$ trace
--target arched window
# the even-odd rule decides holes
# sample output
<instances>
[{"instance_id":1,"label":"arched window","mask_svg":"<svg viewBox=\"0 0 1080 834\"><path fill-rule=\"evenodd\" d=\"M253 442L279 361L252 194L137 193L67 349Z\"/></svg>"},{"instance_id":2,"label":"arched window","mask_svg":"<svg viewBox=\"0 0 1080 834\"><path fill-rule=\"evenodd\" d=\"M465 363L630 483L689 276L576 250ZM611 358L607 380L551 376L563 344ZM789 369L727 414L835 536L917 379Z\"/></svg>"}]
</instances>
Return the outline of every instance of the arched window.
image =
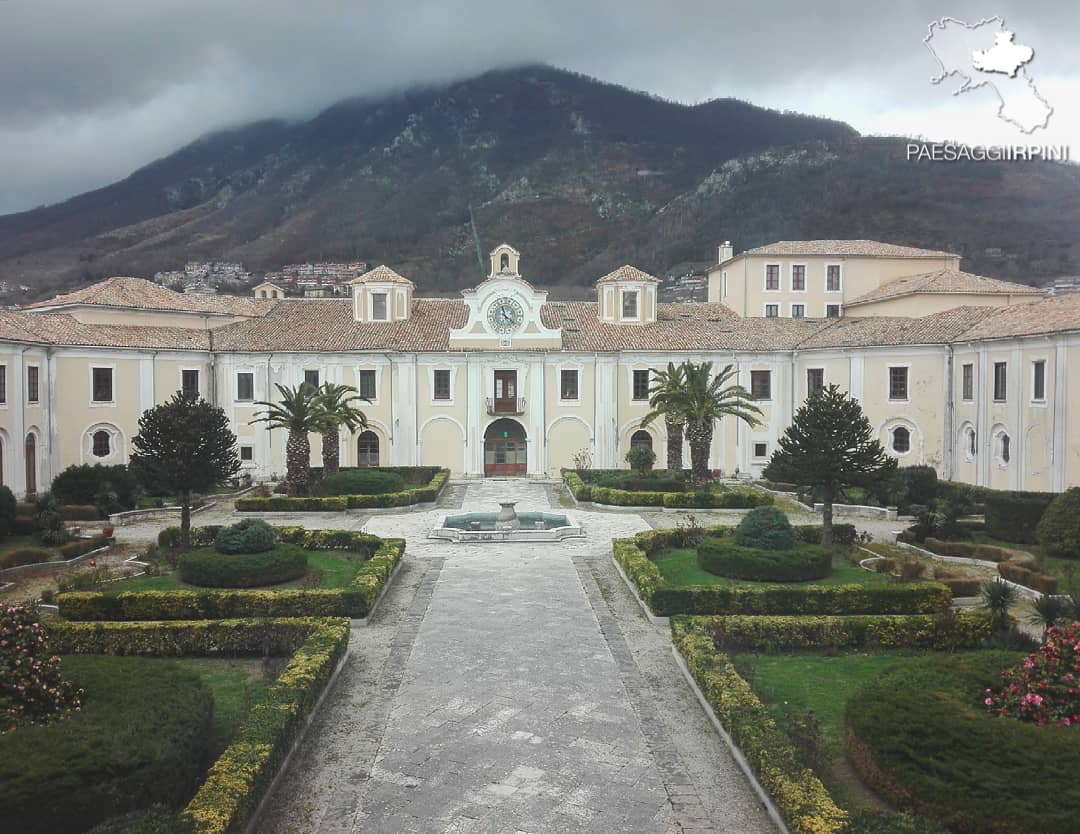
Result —
<instances>
[{"instance_id":1,"label":"arched window","mask_svg":"<svg viewBox=\"0 0 1080 834\"><path fill-rule=\"evenodd\" d=\"M644 430L638 430L631 435L630 442L631 448L641 446L649 448L651 450L653 446L652 437L650 433Z\"/></svg>"},{"instance_id":2,"label":"arched window","mask_svg":"<svg viewBox=\"0 0 1080 834\"><path fill-rule=\"evenodd\" d=\"M101 428L92 435L92 452L93 456L100 458L108 457L112 451L112 438L109 432Z\"/></svg>"},{"instance_id":3,"label":"arched window","mask_svg":"<svg viewBox=\"0 0 1080 834\"><path fill-rule=\"evenodd\" d=\"M967 431L968 449L969 456L973 459L976 457L977 451L977 435L974 428L969 427Z\"/></svg>"},{"instance_id":4,"label":"arched window","mask_svg":"<svg viewBox=\"0 0 1080 834\"><path fill-rule=\"evenodd\" d=\"M500 272L507 272L509 269L509 257L508 253L501 253L500 262Z\"/></svg>"},{"instance_id":5,"label":"arched window","mask_svg":"<svg viewBox=\"0 0 1080 834\"><path fill-rule=\"evenodd\" d=\"M892 447L893 451L899 454L904 454L910 451L911 445L910 432L906 427L898 426L893 430L892 437Z\"/></svg>"},{"instance_id":6,"label":"arched window","mask_svg":"<svg viewBox=\"0 0 1080 834\"><path fill-rule=\"evenodd\" d=\"M1000 458L1003 463L1007 464L1010 459L1010 449L1011 443L1010 436L1006 433L1002 433L1000 436Z\"/></svg>"},{"instance_id":7,"label":"arched window","mask_svg":"<svg viewBox=\"0 0 1080 834\"><path fill-rule=\"evenodd\" d=\"M362 467L375 467L379 465L379 440L378 435L371 431L364 431L359 436L357 440L357 466Z\"/></svg>"},{"instance_id":8,"label":"arched window","mask_svg":"<svg viewBox=\"0 0 1080 834\"><path fill-rule=\"evenodd\" d=\"M27 495L32 495L36 494L36 437L31 433L25 437L25 457L26 479L26 489Z\"/></svg>"}]
</instances>

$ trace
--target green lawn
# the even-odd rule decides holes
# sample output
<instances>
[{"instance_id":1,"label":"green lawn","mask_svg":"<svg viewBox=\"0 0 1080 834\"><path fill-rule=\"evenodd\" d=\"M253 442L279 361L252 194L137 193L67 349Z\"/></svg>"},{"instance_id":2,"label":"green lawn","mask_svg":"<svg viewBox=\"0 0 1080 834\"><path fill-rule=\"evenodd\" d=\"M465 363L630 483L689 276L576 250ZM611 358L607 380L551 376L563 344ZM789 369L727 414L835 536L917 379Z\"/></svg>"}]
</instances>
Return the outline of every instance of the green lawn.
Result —
<instances>
[{"instance_id":1,"label":"green lawn","mask_svg":"<svg viewBox=\"0 0 1080 834\"><path fill-rule=\"evenodd\" d=\"M698 565L695 549L689 548L663 550L651 557L656 564L666 584L674 588L698 586L762 587L766 584L720 577L704 570ZM783 587L799 586L852 584L878 586L889 584L890 580L881 574L865 570L851 563L841 554L834 557L832 574L822 579L796 583L784 583Z\"/></svg>"},{"instance_id":2,"label":"green lawn","mask_svg":"<svg viewBox=\"0 0 1080 834\"><path fill-rule=\"evenodd\" d=\"M347 587L357 575L364 561L356 555L340 551L308 551L308 572L305 577L289 582L267 587L280 589L304 587L326 589L337 589ZM162 591L184 589L199 589L199 587L182 582L175 572L167 572L157 576L141 576L112 583L109 587L110 592L155 590ZM226 555L222 554L222 558L230 558Z\"/></svg>"},{"instance_id":3,"label":"green lawn","mask_svg":"<svg viewBox=\"0 0 1080 834\"><path fill-rule=\"evenodd\" d=\"M849 651L831 656L819 653L784 655L737 654L732 658L738 671L748 682L782 728L790 727L793 718L801 718L811 711L821 727L821 748L827 763L818 774L844 807L860 806L875 807L881 804L863 784L846 760L844 715L848 701L862 688L887 670L916 660L932 653L903 650L891 651ZM1016 653L1017 661L1024 655Z\"/></svg>"}]
</instances>

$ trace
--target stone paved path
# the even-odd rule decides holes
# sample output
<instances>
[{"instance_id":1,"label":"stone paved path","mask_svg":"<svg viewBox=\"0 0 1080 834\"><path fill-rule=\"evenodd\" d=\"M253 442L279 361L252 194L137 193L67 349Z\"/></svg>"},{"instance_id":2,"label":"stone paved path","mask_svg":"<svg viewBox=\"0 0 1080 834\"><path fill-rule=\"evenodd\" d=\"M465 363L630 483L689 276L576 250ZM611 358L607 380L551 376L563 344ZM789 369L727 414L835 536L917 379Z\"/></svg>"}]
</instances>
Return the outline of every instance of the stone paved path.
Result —
<instances>
[{"instance_id":1,"label":"stone paved path","mask_svg":"<svg viewBox=\"0 0 1080 834\"><path fill-rule=\"evenodd\" d=\"M587 529L587 538L556 545L453 544L424 538L445 510L371 516L363 529L382 535L405 536L409 543L404 566L369 626L354 628L349 660L258 824L261 834L392 832L748 832L773 830L746 781L708 722L674 663L666 630L647 622L610 564L610 540L648 527L638 515L568 511ZM462 510L492 511L500 500L518 500L520 510L548 507L544 486L520 481L469 482L461 492Z\"/></svg>"}]
</instances>

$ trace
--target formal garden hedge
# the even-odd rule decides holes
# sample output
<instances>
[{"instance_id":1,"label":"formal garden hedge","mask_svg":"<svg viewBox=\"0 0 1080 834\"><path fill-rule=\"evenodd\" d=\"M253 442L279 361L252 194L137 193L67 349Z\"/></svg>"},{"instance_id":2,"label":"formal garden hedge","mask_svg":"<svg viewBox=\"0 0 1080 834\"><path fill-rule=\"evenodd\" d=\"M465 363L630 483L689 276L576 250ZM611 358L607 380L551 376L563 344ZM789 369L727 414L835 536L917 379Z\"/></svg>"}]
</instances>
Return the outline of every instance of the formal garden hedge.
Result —
<instances>
[{"instance_id":1,"label":"formal garden hedge","mask_svg":"<svg viewBox=\"0 0 1080 834\"><path fill-rule=\"evenodd\" d=\"M93 658L91 663L77 656L63 661L63 673L86 691L80 712L63 721L26 727L0 737L0 817L22 834L78 834L116 813L159 803L178 808L193 795L203 775L213 715L213 695L197 675L172 665L115 658Z\"/></svg>"},{"instance_id":2,"label":"formal garden hedge","mask_svg":"<svg viewBox=\"0 0 1080 834\"><path fill-rule=\"evenodd\" d=\"M397 492L370 494L358 494L317 497L288 497L284 496L239 498L235 502L236 511L245 512L337 512L351 509L400 507L435 501L449 478L449 470L441 469L436 472L427 484L420 486L410 486Z\"/></svg>"},{"instance_id":3,"label":"formal garden hedge","mask_svg":"<svg viewBox=\"0 0 1080 834\"><path fill-rule=\"evenodd\" d=\"M773 550L741 546L729 538L715 537L706 537L699 543L697 550L699 564L705 570L716 575L730 578L763 582L802 582L827 577L831 571L832 551L819 545L799 544L783 550Z\"/></svg>"},{"instance_id":4,"label":"formal garden hedge","mask_svg":"<svg viewBox=\"0 0 1080 834\"><path fill-rule=\"evenodd\" d=\"M143 623L53 623L48 629L58 651L176 656L200 654L293 655L265 696L256 703L243 723L235 740L214 763L200 788L179 815L193 834L239 834L244 831L343 657L348 645L350 626L346 619L295 619ZM55 785L48 786L56 802Z\"/></svg>"},{"instance_id":5,"label":"formal garden hedge","mask_svg":"<svg viewBox=\"0 0 1080 834\"><path fill-rule=\"evenodd\" d=\"M1057 558L1080 559L1080 487L1073 487L1056 497L1044 514L1037 528L1037 535L1040 546L1046 555Z\"/></svg>"},{"instance_id":6,"label":"formal garden hedge","mask_svg":"<svg viewBox=\"0 0 1080 834\"><path fill-rule=\"evenodd\" d=\"M244 617L367 616L405 550L404 539L382 539L368 534L337 530L307 530L302 527L275 527L280 542L295 545L305 550L342 550L362 554L366 560L350 585L341 589L322 589L78 592L60 594L57 598L60 615L69 620L184 620ZM195 546L205 546L214 541L221 527L192 528L192 541ZM179 541L179 528L167 528L158 535L161 546L171 546Z\"/></svg>"},{"instance_id":7,"label":"formal garden hedge","mask_svg":"<svg viewBox=\"0 0 1080 834\"><path fill-rule=\"evenodd\" d=\"M987 490L982 493L986 533L995 538L1011 542L1032 544L1036 542L1038 525L1047 509L1058 493L1038 492L1012 492Z\"/></svg>"},{"instance_id":8,"label":"formal garden hedge","mask_svg":"<svg viewBox=\"0 0 1080 834\"><path fill-rule=\"evenodd\" d=\"M933 815L955 833L1050 834L1076 830L1080 809L1080 745L1072 727L1045 727L990 713L983 703L984 690L1001 686L1001 672L1016 663L1016 656L1008 653L982 653L972 656L956 655L933 657L884 674L848 702L847 715L849 756L863 778L891 803Z\"/></svg>"},{"instance_id":9,"label":"formal garden hedge","mask_svg":"<svg viewBox=\"0 0 1080 834\"><path fill-rule=\"evenodd\" d=\"M771 797L792 834L842 834L849 819L846 811L837 805L817 775L803 764L797 751L749 685L737 672L726 655L716 650L712 638L693 625L691 621L680 618L672 621L672 639L703 695L732 739L738 746L763 787Z\"/></svg>"},{"instance_id":10,"label":"formal garden hedge","mask_svg":"<svg viewBox=\"0 0 1080 834\"><path fill-rule=\"evenodd\" d=\"M292 544L281 544L268 551L253 553L223 554L213 547L191 551L182 555L178 562L178 570L181 580L192 585L215 588L246 588L267 586L287 582L304 576L307 571L307 553L302 549Z\"/></svg>"},{"instance_id":11,"label":"formal garden hedge","mask_svg":"<svg viewBox=\"0 0 1080 834\"><path fill-rule=\"evenodd\" d=\"M658 616L683 614L834 615L878 614L933 614L949 607L952 598L948 588L937 582L917 582L877 587L852 585L778 587L774 586L750 587L703 586L684 588L667 588L656 564L648 556L665 548L694 546L705 536L729 536L734 528L715 525L715 527L644 531L631 539L613 539L613 557L635 588L640 599ZM799 541L820 541L821 526L794 526L793 531ZM833 525L837 543L856 540L856 531L852 525Z\"/></svg>"},{"instance_id":12,"label":"formal garden hedge","mask_svg":"<svg viewBox=\"0 0 1080 834\"><path fill-rule=\"evenodd\" d=\"M722 616L694 618L694 627L711 636L719 650L783 652L798 650L860 648L912 648L951 651L985 647L993 635L990 615L982 611L957 614L947 610L936 614L827 616Z\"/></svg>"},{"instance_id":13,"label":"formal garden hedge","mask_svg":"<svg viewBox=\"0 0 1080 834\"><path fill-rule=\"evenodd\" d=\"M769 493L749 488L673 492L655 491L633 491L586 484L575 470L562 470L563 481L576 500L618 506L649 506L671 508L728 509L748 509L773 504L776 499Z\"/></svg>"}]
</instances>

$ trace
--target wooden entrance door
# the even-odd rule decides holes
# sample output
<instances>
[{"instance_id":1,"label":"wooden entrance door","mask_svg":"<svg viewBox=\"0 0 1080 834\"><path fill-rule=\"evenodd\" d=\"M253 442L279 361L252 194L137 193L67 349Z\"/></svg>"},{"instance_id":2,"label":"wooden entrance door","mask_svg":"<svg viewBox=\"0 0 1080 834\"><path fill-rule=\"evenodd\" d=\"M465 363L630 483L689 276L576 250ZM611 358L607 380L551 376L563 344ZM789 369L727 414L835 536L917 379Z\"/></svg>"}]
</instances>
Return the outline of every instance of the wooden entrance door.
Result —
<instances>
[{"instance_id":1,"label":"wooden entrance door","mask_svg":"<svg viewBox=\"0 0 1080 834\"><path fill-rule=\"evenodd\" d=\"M527 467L527 448L525 432L522 426L514 420L500 419L491 424L485 433L484 464L484 476L525 476Z\"/></svg>"},{"instance_id":2,"label":"wooden entrance door","mask_svg":"<svg viewBox=\"0 0 1080 834\"><path fill-rule=\"evenodd\" d=\"M516 370L495 370L494 375L494 413L512 414L517 412L517 397Z\"/></svg>"}]
</instances>

